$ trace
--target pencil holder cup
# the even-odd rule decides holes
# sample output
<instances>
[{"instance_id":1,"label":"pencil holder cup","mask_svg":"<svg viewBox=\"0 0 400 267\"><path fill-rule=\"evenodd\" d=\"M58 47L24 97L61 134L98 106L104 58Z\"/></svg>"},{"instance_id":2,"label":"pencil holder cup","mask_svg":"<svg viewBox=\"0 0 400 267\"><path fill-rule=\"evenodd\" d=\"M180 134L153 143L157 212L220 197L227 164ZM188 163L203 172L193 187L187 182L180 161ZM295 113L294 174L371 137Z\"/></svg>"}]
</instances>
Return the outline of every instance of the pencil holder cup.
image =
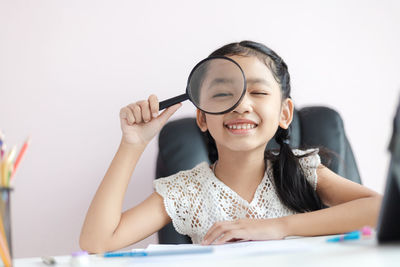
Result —
<instances>
[{"instance_id":1,"label":"pencil holder cup","mask_svg":"<svg viewBox=\"0 0 400 267\"><path fill-rule=\"evenodd\" d=\"M0 234L2 235L4 234L7 240L7 245L10 253L11 259L12 257L12 248L11 229L10 198L10 193L11 193L13 189L8 187L0 187L0 214L1 218L0 227Z\"/></svg>"}]
</instances>

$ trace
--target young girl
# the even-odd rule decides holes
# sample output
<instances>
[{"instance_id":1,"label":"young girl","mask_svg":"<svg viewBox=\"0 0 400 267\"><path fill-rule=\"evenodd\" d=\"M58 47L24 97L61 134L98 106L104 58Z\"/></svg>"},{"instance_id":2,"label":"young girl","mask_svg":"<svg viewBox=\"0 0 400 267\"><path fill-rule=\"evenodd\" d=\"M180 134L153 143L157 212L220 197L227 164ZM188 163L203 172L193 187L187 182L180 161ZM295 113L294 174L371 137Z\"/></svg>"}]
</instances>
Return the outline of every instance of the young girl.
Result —
<instances>
[{"instance_id":1,"label":"young girl","mask_svg":"<svg viewBox=\"0 0 400 267\"><path fill-rule=\"evenodd\" d=\"M231 112L221 115L210 115L197 110L197 123L202 132L208 132L215 142L218 159L210 166L203 162L191 170L183 171L171 176L154 181L155 192L140 204L122 213L122 204L129 181L138 160L147 145L181 104L174 105L159 114L159 103L156 96L128 105L120 110L122 138L119 148L89 208L80 237L80 245L82 249L95 253L119 249L144 239L172 221L175 228L180 233L189 235L194 243L217 244L239 240L260 240L281 239L287 236L311 236L341 233L357 229L366 225L375 226L381 201L381 196L363 186L341 177L320 164L318 150L292 150L289 145L289 127L293 117L294 106L290 94L290 79L286 64L277 54L262 44L247 41L227 45L213 52L210 56L226 56L236 61L244 71L247 82L247 91L239 105ZM281 147L278 153L265 153L266 145L273 137Z\"/></svg>"}]
</instances>

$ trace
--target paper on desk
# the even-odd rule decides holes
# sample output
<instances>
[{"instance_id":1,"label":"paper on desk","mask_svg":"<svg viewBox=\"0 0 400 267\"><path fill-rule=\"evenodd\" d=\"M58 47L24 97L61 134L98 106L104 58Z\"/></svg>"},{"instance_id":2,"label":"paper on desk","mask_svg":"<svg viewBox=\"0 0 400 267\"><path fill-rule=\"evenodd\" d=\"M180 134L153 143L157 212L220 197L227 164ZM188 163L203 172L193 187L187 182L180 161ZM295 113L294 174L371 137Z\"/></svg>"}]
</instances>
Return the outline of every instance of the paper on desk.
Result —
<instances>
[{"instance_id":1,"label":"paper on desk","mask_svg":"<svg viewBox=\"0 0 400 267\"><path fill-rule=\"evenodd\" d=\"M219 245L212 245L213 249L213 254L218 255L224 255L229 254L242 256L244 255L263 254L270 253L291 252L295 252L307 250L311 249L311 246L307 243L297 240L294 239L290 240L283 240L261 241L238 242ZM166 250L183 249L187 250L194 249L200 245L189 244L169 245L156 244L152 244L147 247L147 250Z\"/></svg>"},{"instance_id":2,"label":"paper on desk","mask_svg":"<svg viewBox=\"0 0 400 267\"><path fill-rule=\"evenodd\" d=\"M204 264L211 261L216 262L227 259L233 260L239 257L283 253L295 253L313 248L309 244L295 239L290 240L264 241L239 242L221 245L216 245L210 246L214 249L212 253L188 254L188 250L197 248L202 245L186 244L172 245L150 244L144 251L177 250L186 250L185 254L179 254L158 256L142 257L135 257L130 259L130 264L137 266L141 266L142 263L144 267L149 263L160 264L164 267L171 266L186 266L190 263L191 266L204 266Z\"/></svg>"}]
</instances>

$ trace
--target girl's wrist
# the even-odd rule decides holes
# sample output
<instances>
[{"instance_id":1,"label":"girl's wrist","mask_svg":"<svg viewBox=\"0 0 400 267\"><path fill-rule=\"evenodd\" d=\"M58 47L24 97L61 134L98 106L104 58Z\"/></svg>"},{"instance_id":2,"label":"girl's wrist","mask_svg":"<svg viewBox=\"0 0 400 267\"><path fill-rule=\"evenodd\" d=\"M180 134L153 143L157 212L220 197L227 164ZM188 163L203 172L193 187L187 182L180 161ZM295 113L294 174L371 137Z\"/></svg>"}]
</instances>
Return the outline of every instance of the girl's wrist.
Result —
<instances>
[{"instance_id":1,"label":"girl's wrist","mask_svg":"<svg viewBox=\"0 0 400 267\"><path fill-rule=\"evenodd\" d=\"M287 237L288 236L292 235L291 230L290 232L289 221L289 216L286 216L278 218L279 220L279 224L281 225L282 229L283 238Z\"/></svg>"},{"instance_id":2,"label":"girl's wrist","mask_svg":"<svg viewBox=\"0 0 400 267\"><path fill-rule=\"evenodd\" d=\"M266 219L264 219L266 232L265 240L274 239L282 239L286 237L291 235L289 230L287 216L283 217Z\"/></svg>"},{"instance_id":3,"label":"girl's wrist","mask_svg":"<svg viewBox=\"0 0 400 267\"><path fill-rule=\"evenodd\" d=\"M120 143L120 147L122 148L133 149L142 149L144 150L147 145L147 143L134 143L127 141L123 136Z\"/></svg>"}]
</instances>

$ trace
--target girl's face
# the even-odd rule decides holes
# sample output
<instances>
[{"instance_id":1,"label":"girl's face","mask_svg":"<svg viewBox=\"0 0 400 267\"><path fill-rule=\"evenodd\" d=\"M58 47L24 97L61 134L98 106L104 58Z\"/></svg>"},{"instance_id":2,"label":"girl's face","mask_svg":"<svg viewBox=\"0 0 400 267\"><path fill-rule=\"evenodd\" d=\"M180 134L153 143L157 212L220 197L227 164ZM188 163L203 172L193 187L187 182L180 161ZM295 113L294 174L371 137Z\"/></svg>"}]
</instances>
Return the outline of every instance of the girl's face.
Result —
<instances>
[{"instance_id":1,"label":"girl's face","mask_svg":"<svg viewBox=\"0 0 400 267\"><path fill-rule=\"evenodd\" d=\"M256 149L260 149L264 150L267 143L275 134L279 126L285 129L287 129L292 120L293 110L293 102L289 99L282 100L280 85L276 81L268 67L256 57L252 56L236 56L228 56L236 61L244 71L247 83L247 91L240 104L232 111L226 114L218 115L204 114L198 110L197 115L197 123L202 131L209 130L216 143L219 154L223 151L248 151Z\"/></svg>"}]
</instances>

